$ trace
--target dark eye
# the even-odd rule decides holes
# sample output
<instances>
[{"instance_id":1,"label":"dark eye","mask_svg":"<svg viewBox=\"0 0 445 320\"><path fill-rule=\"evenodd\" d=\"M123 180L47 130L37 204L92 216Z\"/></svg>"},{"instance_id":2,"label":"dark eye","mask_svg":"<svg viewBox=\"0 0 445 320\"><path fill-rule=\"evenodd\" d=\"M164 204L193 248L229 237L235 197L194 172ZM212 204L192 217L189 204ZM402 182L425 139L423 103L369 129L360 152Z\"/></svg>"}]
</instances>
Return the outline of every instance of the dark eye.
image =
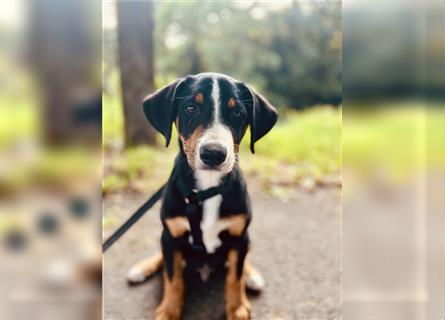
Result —
<instances>
[{"instance_id":1,"label":"dark eye","mask_svg":"<svg viewBox=\"0 0 445 320\"><path fill-rule=\"evenodd\" d=\"M232 112L232 116L236 118L240 117L242 113L241 112L239 109L233 109Z\"/></svg>"},{"instance_id":2,"label":"dark eye","mask_svg":"<svg viewBox=\"0 0 445 320\"><path fill-rule=\"evenodd\" d=\"M193 105L187 105L185 109L187 113L191 115L195 115L199 110L197 106Z\"/></svg>"}]
</instances>

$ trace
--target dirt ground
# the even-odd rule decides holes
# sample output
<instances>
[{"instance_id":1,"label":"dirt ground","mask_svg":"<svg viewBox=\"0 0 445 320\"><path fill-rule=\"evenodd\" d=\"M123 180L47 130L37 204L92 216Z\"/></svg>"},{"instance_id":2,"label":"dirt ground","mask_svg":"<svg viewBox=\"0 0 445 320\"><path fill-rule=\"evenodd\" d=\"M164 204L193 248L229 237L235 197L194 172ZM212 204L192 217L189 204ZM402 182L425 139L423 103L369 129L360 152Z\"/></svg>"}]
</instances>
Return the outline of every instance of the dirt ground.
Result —
<instances>
[{"instance_id":1,"label":"dirt ground","mask_svg":"<svg viewBox=\"0 0 445 320\"><path fill-rule=\"evenodd\" d=\"M276 320L341 319L340 275L341 269L341 211L340 192L338 188L325 188L310 193L294 189L291 199L284 201L268 196L256 186L255 181L248 181L253 204L253 220L250 227L251 249L248 258L261 272L266 281L266 287L261 294L249 294L252 307L252 318L260 320ZM125 279L126 272L137 261L158 251L161 226L159 219L159 203L104 255L104 272L103 276L104 308L103 318L107 320L132 320L153 319L155 309L161 299L162 285L160 273L138 286L128 286ZM217 274L204 284L196 281L188 281L183 320L219 320L224 318L223 275ZM145 196L130 196L108 196L104 204L104 212L120 223L145 200ZM106 237L116 226L105 229Z\"/></svg>"}]
</instances>

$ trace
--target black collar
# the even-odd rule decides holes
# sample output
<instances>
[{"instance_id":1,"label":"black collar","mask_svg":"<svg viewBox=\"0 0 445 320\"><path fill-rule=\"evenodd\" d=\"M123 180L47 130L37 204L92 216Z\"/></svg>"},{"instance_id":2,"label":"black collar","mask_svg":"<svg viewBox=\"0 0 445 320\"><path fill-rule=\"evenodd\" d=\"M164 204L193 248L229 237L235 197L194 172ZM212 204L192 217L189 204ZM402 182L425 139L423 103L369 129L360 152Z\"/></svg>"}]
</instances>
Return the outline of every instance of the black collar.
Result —
<instances>
[{"instance_id":1,"label":"black collar","mask_svg":"<svg viewBox=\"0 0 445 320\"><path fill-rule=\"evenodd\" d=\"M198 190L195 185L195 180L193 176L193 172L190 168L187 173L179 167L175 169L173 176L175 182L184 200L187 205L194 204L202 205L202 202L219 194L223 196L225 192L224 179L221 179L220 185L213 187L209 188L205 190Z\"/></svg>"}]
</instances>

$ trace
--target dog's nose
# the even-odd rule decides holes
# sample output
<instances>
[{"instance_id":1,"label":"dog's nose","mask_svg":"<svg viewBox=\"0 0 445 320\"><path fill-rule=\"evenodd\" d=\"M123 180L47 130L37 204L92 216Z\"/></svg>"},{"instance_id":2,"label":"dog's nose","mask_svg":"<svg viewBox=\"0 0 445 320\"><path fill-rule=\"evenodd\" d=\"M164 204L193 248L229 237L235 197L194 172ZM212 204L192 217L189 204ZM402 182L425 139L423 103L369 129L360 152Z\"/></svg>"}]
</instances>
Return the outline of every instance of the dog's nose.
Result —
<instances>
[{"instance_id":1,"label":"dog's nose","mask_svg":"<svg viewBox=\"0 0 445 320\"><path fill-rule=\"evenodd\" d=\"M200 157L203 163L210 166L217 166L223 163L225 160L227 156L227 152L225 147L219 144L215 143L210 143L203 145L200 149Z\"/></svg>"}]
</instances>

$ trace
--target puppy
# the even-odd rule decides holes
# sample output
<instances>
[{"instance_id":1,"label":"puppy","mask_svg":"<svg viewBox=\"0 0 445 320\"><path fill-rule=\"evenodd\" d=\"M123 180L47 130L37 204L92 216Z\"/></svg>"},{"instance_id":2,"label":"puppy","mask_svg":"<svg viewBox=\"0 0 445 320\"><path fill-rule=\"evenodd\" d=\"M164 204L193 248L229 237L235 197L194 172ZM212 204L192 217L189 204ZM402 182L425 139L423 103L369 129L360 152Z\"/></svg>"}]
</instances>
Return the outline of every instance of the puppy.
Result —
<instances>
[{"instance_id":1,"label":"puppy","mask_svg":"<svg viewBox=\"0 0 445 320\"><path fill-rule=\"evenodd\" d=\"M255 142L268 133L277 121L277 111L268 101L250 87L223 74L203 73L179 79L144 99L143 110L148 120L165 138L167 147L170 141L173 122L179 135L180 151L176 158L173 171L164 191L161 212L161 218L164 228L161 239L162 252L149 259L140 262L129 271L128 280L139 283L165 265L163 276L164 286L163 299L156 311L156 320L180 320L184 297L184 266L198 271L203 281L207 280L211 270L227 267L225 286L225 303L227 319L250 319L250 306L245 293L245 285L256 290L262 289L264 281L260 274L245 261L249 245L249 239L247 229L251 220L251 205L245 181L238 163L239 144L250 125L250 148L253 153Z\"/></svg>"}]
</instances>

